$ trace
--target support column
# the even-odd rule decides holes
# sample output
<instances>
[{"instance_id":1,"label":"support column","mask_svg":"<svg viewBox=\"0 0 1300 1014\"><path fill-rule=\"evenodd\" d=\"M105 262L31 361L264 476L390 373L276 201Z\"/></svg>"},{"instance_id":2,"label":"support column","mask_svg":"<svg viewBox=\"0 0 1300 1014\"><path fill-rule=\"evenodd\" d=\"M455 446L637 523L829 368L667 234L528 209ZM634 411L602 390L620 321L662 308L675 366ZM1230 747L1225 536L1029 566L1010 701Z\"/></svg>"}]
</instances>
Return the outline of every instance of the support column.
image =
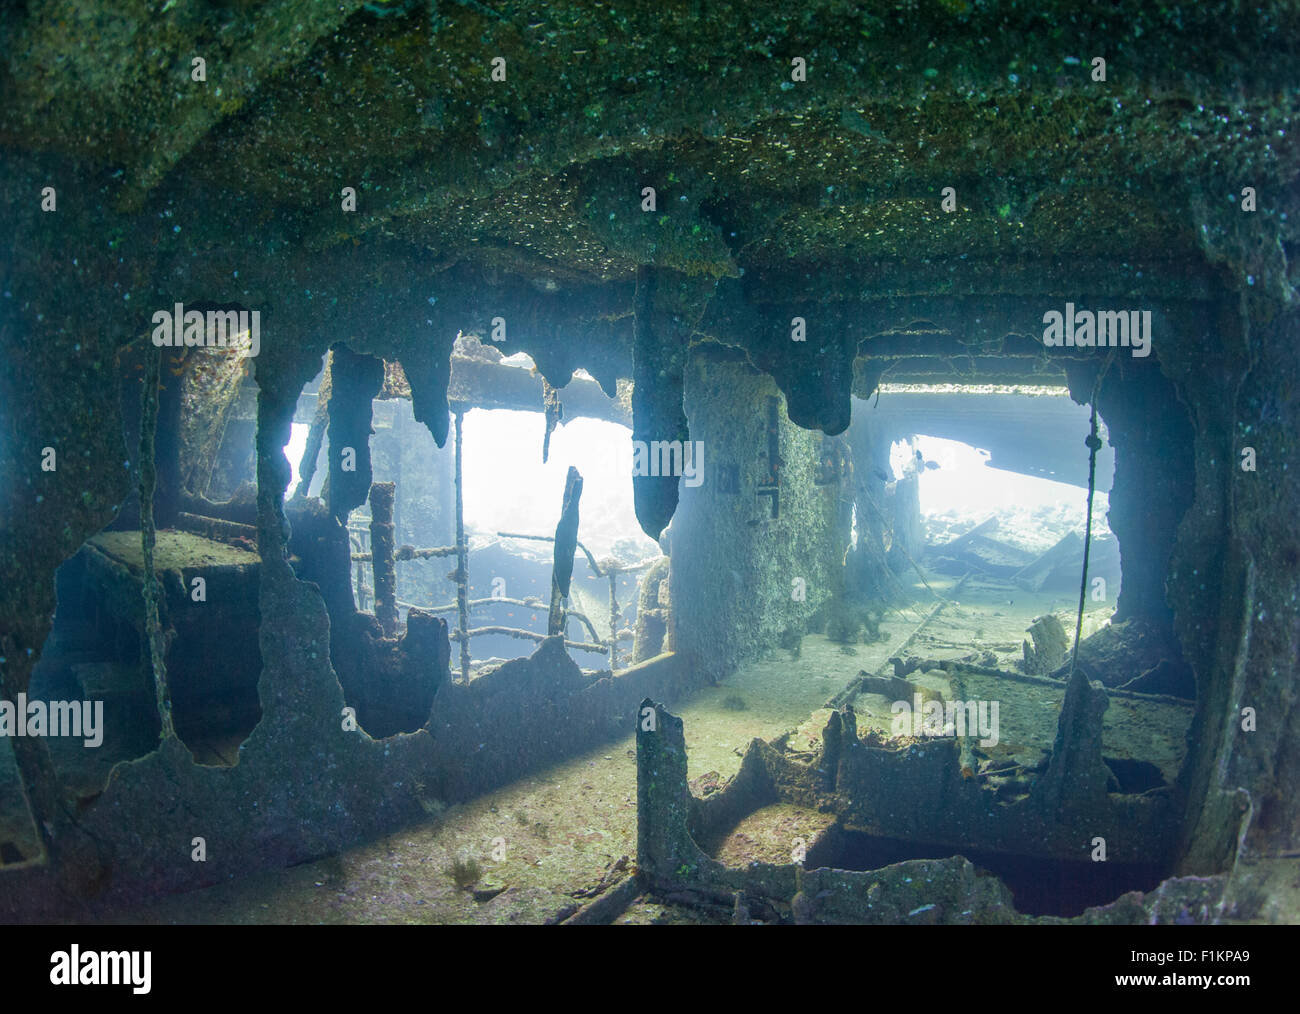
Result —
<instances>
[{"instance_id":1,"label":"support column","mask_svg":"<svg viewBox=\"0 0 1300 1014\"><path fill-rule=\"evenodd\" d=\"M374 482L370 491L371 519L370 525L371 549L376 616L386 637L394 637L397 631L398 613L396 602L396 574L394 558L394 535L393 512L395 496L395 484L390 482Z\"/></svg>"}]
</instances>

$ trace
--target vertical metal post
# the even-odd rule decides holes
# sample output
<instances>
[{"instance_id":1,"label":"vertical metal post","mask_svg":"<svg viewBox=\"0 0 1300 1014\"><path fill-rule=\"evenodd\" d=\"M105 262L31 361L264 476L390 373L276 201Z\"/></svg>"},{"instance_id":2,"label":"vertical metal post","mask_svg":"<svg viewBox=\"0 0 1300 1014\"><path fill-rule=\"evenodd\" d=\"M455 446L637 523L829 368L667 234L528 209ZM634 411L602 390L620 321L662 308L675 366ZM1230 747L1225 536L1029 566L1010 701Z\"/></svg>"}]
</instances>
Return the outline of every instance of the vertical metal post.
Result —
<instances>
[{"instance_id":1,"label":"vertical metal post","mask_svg":"<svg viewBox=\"0 0 1300 1014\"><path fill-rule=\"evenodd\" d=\"M606 565L609 582L609 623L610 629L609 652L610 670L612 674L616 670L618 661L617 652L618 633L620 618L619 606L616 596L618 571L611 562Z\"/></svg>"},{"instance_id":2,"label":"vertical metal post","mask_svg":"<svg viewBox=\"0 0 1300 1014\"><path fill-rule=\"evenodd\" d=\"M454 413L455 426L454 467L457 568L455 575L457 586L457 602L460 631L460 658L462 682L468 682L470 665L468 589L468 555L464 524L462 477L464 411L458 408Z\"/></svg>"},{"instance_id":3,"label":"vertical metal post","mask_svg":"<svg viewBox=\"0 0 1300 1014\"><path fill-rule=\"evenodd\" d=\"M395 637L397 630L398 612L396 602L396 572L394 558L394 530L393 519L395 495L395 484L391 482L373 482L369 496L371 509L370 535L374 593L374 612L386 637Z\"/></svg>"}]
</instances>

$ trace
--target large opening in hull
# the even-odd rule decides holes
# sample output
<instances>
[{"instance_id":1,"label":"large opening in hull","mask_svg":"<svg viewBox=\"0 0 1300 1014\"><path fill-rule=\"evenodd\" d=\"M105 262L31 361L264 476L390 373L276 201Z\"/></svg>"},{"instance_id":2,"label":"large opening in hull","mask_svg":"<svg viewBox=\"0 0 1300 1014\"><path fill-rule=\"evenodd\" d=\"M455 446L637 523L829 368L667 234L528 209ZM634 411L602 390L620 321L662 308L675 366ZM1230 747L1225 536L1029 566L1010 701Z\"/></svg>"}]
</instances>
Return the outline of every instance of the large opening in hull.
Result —
<instances>
[{"instance_id":1,"label":"large opening in hull","mask_svg":"<svg viewBox=\"0 0 1300 1014\"><path fill-rule=\"evenodd\" d=\"M146 356L160 355L156 432L153 560L167 692L175 733L199 765L236 765L240 747L262 717L257 688L260 673L258 573L251 480L256 389L244 360L199 349L158 351L143 341L121 349L116 374L122 406L122 467L131 473L128 497L105 529L89 537L55 572L55 613L28 685L12 712L24 711L22 725L3 734L43 737L58 787L80 810L100 796L115 766L157 750L162 726L146 628L144 555L137 476L140 442L141 380ZM40 851L22 797L21 776L7 743L0 748L0 866L32 858Z\"/></svg>"},{"instance_id":2,"label":"large opening in hull","mask_svg":"<svg viewBox=\"0 0 1300 1014\"><path fill-rule=\"evenodd\" d=\"M545 634L554 556L553 537L562 504L568 468L576 468L582 477L578 538L582 547L576 556L571 581L565 638L575 644L619 645L626 659L636 617L639 572L625 569L659 555L658 547L641 532L635 517L626 469L619 467L628 456L632 431L616 422L578 418L556 429L550 437L547 462L540 460L545 423L541 412L473 409L465 415L464 513L470 544L470 600L477 601L475 625L505 625ZM484 667L518 655L524 643L508 635L488 634L472 640L472 657ZM601 670L610 668L610 654L570 647L570 655L583 668ZM520 606L509 599L536 602L534 606Z\"/></svg>"},{"instance_id":3,"label":"large opening in hull","mask_svg":"<svg viewBox=\"0 0 1300 1014\"><path fill-rule=\"evenodd\" d=\"M854 471L844 611L871 616L946 599L972 613L963 633L946 638L931 660L950 660L963 653L982 667L1062 679L1073 654L1082 591L1081 643L1111 624L1123 587L1122 561L1151 570L1145 558L1159 552L1131 535L1124 551L1109 524L1116 457L1104 419L1098 419L1100 445L1090 477L1088 407L1074 403L1062 388L882 388L877 400L856 400L848 438ZM1131 657L1114 649L1101 658L1089 657L1090 676L1116 688L1149 676L1130 688L1194 697L1188 672L1171 660L1168 677L1150 673L1161 657ZM1090 480L1092 484L1091 525L1086 525ZM1084 582L1085 541L1087 545L1087 578ZM945 606L946 618L958 611Z\"/></svg>"},{"instance_id":4,"label":"large opening in hull","mask_svg":"<svg viewBox=\"0 0 1300 1014\"><path fill-rule=\"evenodd\" d=\"M685 712L690 774L704 795L737 767L732 755L754 736L769 740L794 765L842 778L825 754L836 734L831 712L853 710L853 727L877 768L851 768L851 782L818 801L834 813L848 791L874 827L888 831L904 803L898 794L913 770L944 762L957 787L940 815L905 822L916 848L899 842L843 864L862 870L906 858L964 855L1008 880L1027 912L1072 914L1157 883L1166 871L1156 866L1066 861L1061 841L1090 841L1086 820L1043 836L1028 822L1021 855L996 856L978 833L960 847L933 846L934 841L963 841L945 817L970 811L972 826L1000 807L1016 822L1051 790L1084 584L1081 646L1112 629L1126 573L1162 567L1157 552L1128 527L1123 561L1109 519L1143 474L1117 472L1111 434L1100 415L1086 583L1084 553L1089 477L1090 409L1071 400L1064 389L884 388L878 401L854 400L851 427L835 438L792 425L763 380L720 362L705 369L690 421L720 470L735 464L733 482L685 496L673 523L673 546L690 554L673 560L694 583L674 593L679 635L707 659L711 640L694 635L704 616L727 637L738 626L753 638L735 645L736 667ZM1153 855L1164 848L1163 806L1186 758L1195 700L1184 685L1157 682L1173 665L1130 652L1118 636L1106 655L1079 653L1088 687L1104 686L1107 700L1087 722L1065 722L1096 790L1088 798L1096 813L1127 808L1141 812ZM729 411L704 401L727 389L738 391ZM730 866L742 867L756 857L742 846ZM956 714L978 725L949 731Z\"/></svg>"},{"instance_id":5,"label":"large opening in hull","mask_svg":"<svg viewBox=\"0 0 1300 1014\"><path fill-rule=\"evenodd\" d=\"M462 337L453 356L451 428L445 446L438 448L428 428L414 417L409 387L400 366L336 348L299 399L285 451L293 468L285 506L294 527L294 556L300 577L319 583L331 614L331 655L346 697L366 732L378 737L413 731L426 722L436 687L435 661L423 672L401 660L409 619L415 612L448 625L451 679L464 682L533 651L549 635L556 534L571 468L581 476L576 549L561 630L569 656L588 673L624 668L632 662L640 576L661 554L637 527L625 465L630 458L630 429L617 421L626 413L581 371L557 394L560 405L572 397L571 419L561 407L550 421L542 409L542 382L526 355L505 360L492 348ZM370 486L363 490L351 476L369 471ZM502 403L532 405L537 409L499 407Z\"/></svg>"},{"instance_id":6,"label":"large opening in hull","mask_svg":"<svg viewBox=\"0 0 1300 1014\"><path fill-rule=\"evenodd\" d=\"M886 559L898 580L914 585L918 580L951 582L957 599L982 610L973 641L987 664L991 653L998 667L1044 675L1060 674L1074 642L1087 522L1087 488L1038 474L992 467L990 450L961 441L917 434L891 444L889 470L894 480L884 488L891 521ZM1086 639L1110 622L1122 584L1119 544L1106 522L1114 452L1101 456L1093 504L1081 637ZM1041 632L1054 638L1051 655L1043 658L1037 636ZM1059 653L1061 633L1065 635L1064 656ZM1043 473L1057 471L1044 462Z\"/></svg>"},{"instance_id":7,"label":"large opening in hull","mask_svg":"<svg viewBox=\"0 0 1300 1014\"><path fill-rule=\"evenodd\" d=\"M1054 479L991 467L989 450L960 441L919 434L909 440L898 440L891 446L890 461L895 483L905 480L914 469L917 479L917 498L926 555L941 572L1007 577L1027 590L1053 592L1053 600L1065 609L1075 607L1082 566L1081 552L1087 512L1087 489ZM1093 498L1089 573L1093 587L1084 607L1091 613L1113 606L1122 585L1118 542L1106 523L1111 468L1103 468ZM1057 546L1059 561L1041 576L1027 568ZM954 548L950 556L943 548L951 543Z\"/></svg>"}]
</instances>

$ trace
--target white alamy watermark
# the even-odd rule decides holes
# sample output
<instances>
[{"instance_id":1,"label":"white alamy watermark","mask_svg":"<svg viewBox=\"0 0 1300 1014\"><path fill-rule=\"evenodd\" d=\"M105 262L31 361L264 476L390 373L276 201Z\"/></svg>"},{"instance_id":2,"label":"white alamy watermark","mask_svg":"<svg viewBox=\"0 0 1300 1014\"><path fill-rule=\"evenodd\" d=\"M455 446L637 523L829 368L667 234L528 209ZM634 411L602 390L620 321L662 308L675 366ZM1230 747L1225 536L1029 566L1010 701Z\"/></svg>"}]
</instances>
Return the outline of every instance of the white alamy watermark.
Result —
<instances>
[{"instance_id":1,"label":"white alamy watermark","mask_svg":"<svg viewBox=\"0 0 1300 1014\"><path fill-rule=\"evenodd\" d=\"M133 993L139 995L149 994L151 987L151 951L82 951L75 943L68 951L57 951L51 954L50 982L54 985L130 985Z\"/></svg>"},{"instance_id":2,"label":"white alamy watermark","mask_svg":"<svg viewBox=\"0 0 1300 1014\"><path fill-rule=\"evenodd\" d=\"M1043 344L1049 348L1061 347L1130 348L1133 357L1144 358L1150 354L1152 337L1151 310L1107 311L1076 310L1073 302L1066 302L1064 313L1051 309L1044 314Z\"/></svg>"},{"instance_id":3,"label":"white alamy watermark","mask_svg":"<svg viewBox=\"0 0 1300 1014\"><path fill-rule=\"evenodd\" d=\"M923 700L918 692L911 702L900 700L891 704L891 711L894 716L892 730L895 736L955 737L978 736L980 747L995 747L999 741L999 702L978 700L958 701Z\"/></svg>"},{"instance_id":4,"label":"white alamy watermark","mask_svg":"<svg viewBox=\"0 0 1300 1014\"><path fill-rule=\"evenodd\" d=\"M103 742L103 701L58 701L28 700L26 693L18 693L16 703L0 699L0 738L29 736L83 738L85 747L98 748Z\"/></svg>"},{"instance_id":5,"label":"white alamy watermark","mask_svg":"<svg viewBox=\"0 0 1300 1014\"><path fill-rule=\"evenodd\" d=\"M703 441L669 441L655 440L647 441L634 439L630 442L631 458L629 464L625 450L620 450L619 472L626 474L629 470L634 477L681 477L687 487L699 487L704 482L704 452Z\"/></svg>"},{"instance_id":6,"label":"white alamy watermark","mask_svg":"<svg viewBox=\"0 0 1300 1014\"><path fill-rule=\"evenodd\" d=\"M260 311L237 310L185 310L183 303L176 303L171 310L159 310L152 315L152 342L155 347L190 347L227 348L238 351L246 358L254 358L260 353Z\"/></svg>"}]
</instances>

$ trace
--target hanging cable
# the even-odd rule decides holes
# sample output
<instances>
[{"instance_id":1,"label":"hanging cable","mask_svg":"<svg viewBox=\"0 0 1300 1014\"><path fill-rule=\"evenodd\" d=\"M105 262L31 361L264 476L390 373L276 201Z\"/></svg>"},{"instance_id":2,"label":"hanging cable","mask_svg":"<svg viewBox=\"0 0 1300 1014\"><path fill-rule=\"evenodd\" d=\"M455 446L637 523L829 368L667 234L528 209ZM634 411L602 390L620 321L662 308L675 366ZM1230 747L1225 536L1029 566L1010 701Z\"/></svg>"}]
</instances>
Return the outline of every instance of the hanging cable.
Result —
<instances>
[{"instance_id":1,"label":"hanging cable","mask_svg":"<svg viewBox=\"0 0 1300 1014\"><path fill-rule=\"evenodd\" d=\"M1098 432L1097 400L1103 380L1116 356L1113 348L1095 380L1090 399L1090 432L1084 443L1089 449L1089 474L1085 534L1081 582L1076 624L1076 631L1069 674L1072 679L1076 670L1086 596L1095 490L1095 474L1097 453L1102 445Z\"/></svg>"}]
</instances>

